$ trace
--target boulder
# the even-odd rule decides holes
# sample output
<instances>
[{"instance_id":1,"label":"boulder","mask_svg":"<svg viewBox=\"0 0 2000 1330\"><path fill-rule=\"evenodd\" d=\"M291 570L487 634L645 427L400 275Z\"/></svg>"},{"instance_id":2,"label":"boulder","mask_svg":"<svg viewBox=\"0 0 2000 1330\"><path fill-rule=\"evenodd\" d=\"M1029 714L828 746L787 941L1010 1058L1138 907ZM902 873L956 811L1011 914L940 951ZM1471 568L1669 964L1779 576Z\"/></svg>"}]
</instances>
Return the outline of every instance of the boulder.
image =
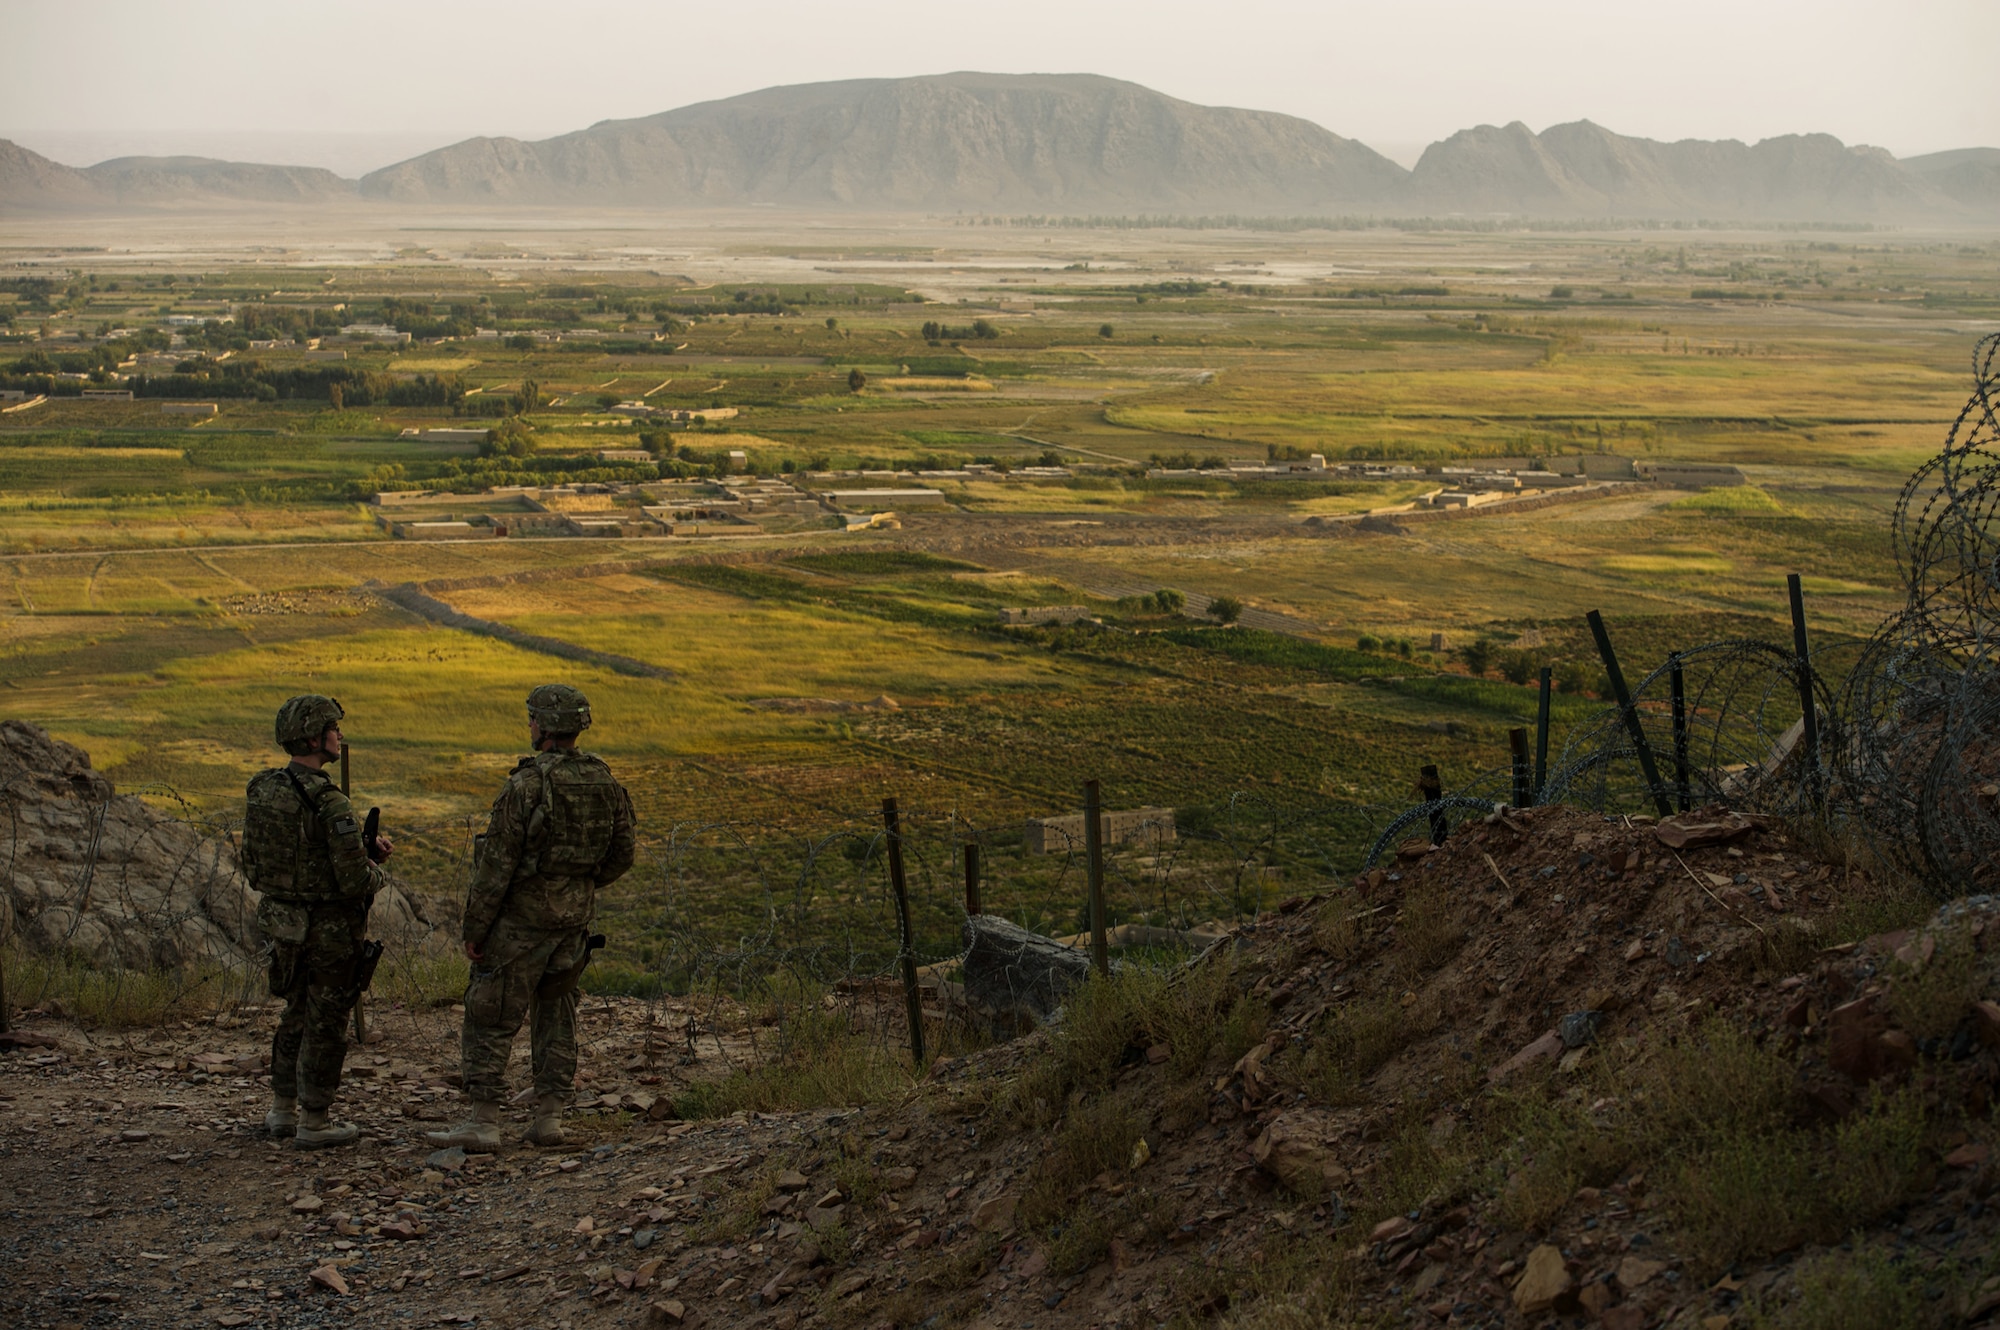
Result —
<instances>
[{"instance_id":1,"label":"boulder","mask_svg":"<svg viewBox=\"0 0 2000 1330\"><path fill-rule=\"evenodd\" d=\"M1302 1109L1279 1113L1253 1142L1251 1154L1257 1165L1298 1195L1318 1195L1349 1181L1349 1172L1341 1165L1330 1143L1338 1134L1331 1115L1322 1110Z\"/></svg>"},{"instance_id":2,"label":"boulder","mask_svg":"<svg viewBox=\"0 0 2000 1330\"><path fill-rule=\"evenodd\" d=\"M0 924L9 924L33 950L68 952L99 968L175 969L216 964L234 968L252 964L266 943L254 921L258 900L238 865L235 831L239 818L214 823L183 820L154 809L135 796L117 794L110 780L92 768L88 753L23 720L0 721L0 861L9 867L0 891ZM429 934L430 926L407 894L395 887L378 896L369 922L372 937L409 945Z\"/></svg>"},{"instance_id":3,"label":"boulder","mask_svg":"<svg viewBox=\"0 0 2000 1330\"><path fill-rule=\"evenodd\" d=\"M1525 1317L1533 1317L1552 1310L1559 1299L1572 1290L1573 1281L1560 1250L1552 1244L1542 1244L1529 1253L1524 1270L1513 1291L1513 1299L1519 1313Z\"/></svg>"}]
</instances>

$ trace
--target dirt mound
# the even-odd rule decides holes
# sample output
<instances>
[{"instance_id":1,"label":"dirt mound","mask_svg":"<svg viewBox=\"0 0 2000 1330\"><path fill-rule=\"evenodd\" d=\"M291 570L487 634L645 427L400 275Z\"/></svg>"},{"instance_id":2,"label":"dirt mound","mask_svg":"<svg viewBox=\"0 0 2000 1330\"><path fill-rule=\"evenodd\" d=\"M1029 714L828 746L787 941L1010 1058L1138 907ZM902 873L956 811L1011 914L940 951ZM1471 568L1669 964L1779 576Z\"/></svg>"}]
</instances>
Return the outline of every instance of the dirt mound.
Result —
<instances>
[{"instance_id":1,"label":"dirt mound","mask_svg":"<svg viewBox=\"0 0 2000 1330\"><path fill-rule=\"evenodd\" d=\"M5 865L5 889L0 894L0 939L17 933L35 950L68 952L99 968L175 969L206 964L248 964L265 941L255 927L256 894L242 876L229 826L195 823L164 814L132 795L119 795L83 750L21 720L0 721L0 865ZM430 931L405 894L394 890L377 898L370 926L384 936L415 939Z\"/></svg>"}]
</instances>

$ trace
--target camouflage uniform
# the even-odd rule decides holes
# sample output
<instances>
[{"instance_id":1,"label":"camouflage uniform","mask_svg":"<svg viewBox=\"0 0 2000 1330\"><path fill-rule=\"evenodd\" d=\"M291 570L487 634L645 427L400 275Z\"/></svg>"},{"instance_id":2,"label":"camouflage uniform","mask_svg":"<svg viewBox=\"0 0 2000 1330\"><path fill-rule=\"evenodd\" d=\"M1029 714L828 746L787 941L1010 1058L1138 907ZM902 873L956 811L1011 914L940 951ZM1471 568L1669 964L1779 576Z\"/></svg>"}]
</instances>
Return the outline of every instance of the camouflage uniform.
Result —
<instances>
[{"instance_id":1,"label":"camouflage uniform","mask_svg":"<svg viewBox=\"0 0 2000 1330\"><path fill-rule=\"evenodd\" d=\"M466 1096L476 1104L500 1100L512 1042L525 1016L531 1022L531 1063L538 1096L567 1095L574 1081L576 985L588 956L586 943L597 890L625 875L635 858L634 820L629 796L600 758L571 748L553 748L520 760L493 806L487 832L479 839L463 923L463 941L481 951L466 991L461 1063Z\"/></svg>"},{"instance_id":2,"label":"camouflage uniform","mask_svg":"<svg viewBox=\"0 0 2000 1330\"><path fill-rule=\"evenodd\" d=\"M269 977L271 994L286 1001L272 1045L272 1088L276 1098L297 1100L305 1109L322 1111L329 1107L339 1086L346 1048L345 1025L359 995L355 982L370 901L388 883L386 872L370 861L362 840L362 827L348 799L327 775L295 762L257 775L248 785L243 860L252 887L262 894L256 919L272 943Z\"/></svg>"}]
</instances>

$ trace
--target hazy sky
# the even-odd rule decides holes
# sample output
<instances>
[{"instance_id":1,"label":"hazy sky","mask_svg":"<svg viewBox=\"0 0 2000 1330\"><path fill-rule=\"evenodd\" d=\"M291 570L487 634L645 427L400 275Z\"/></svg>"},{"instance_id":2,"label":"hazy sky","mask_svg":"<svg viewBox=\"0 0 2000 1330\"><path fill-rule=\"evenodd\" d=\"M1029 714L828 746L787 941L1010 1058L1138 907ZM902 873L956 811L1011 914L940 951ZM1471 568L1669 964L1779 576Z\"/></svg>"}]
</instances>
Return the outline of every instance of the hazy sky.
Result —
<instances>
[{"instance_id":1,"label":"hazy sky","mask_svg":"<svg viewBox=\"0 0 2000 1330\"><path fill-rule=\"evenodd\" d=\"M783 83L956 71L1092 72L1130 79L1187 100L1293 113L1409 160L1423 143L1476 123L1523 120L1536 129L1585 116L1620 132L1661 138L1758 137L1817 130L1905 154L2000 142L2000 102L1989 63L2000 43L1997 0L1326 0L984 0L702 0L319 0L0 0L0 28L10 52L0 90L0 134L79 165L122 151L183 151L270 156L272 148L352 174L476 132L538 137Z\"/></svg>"}]
</instances>

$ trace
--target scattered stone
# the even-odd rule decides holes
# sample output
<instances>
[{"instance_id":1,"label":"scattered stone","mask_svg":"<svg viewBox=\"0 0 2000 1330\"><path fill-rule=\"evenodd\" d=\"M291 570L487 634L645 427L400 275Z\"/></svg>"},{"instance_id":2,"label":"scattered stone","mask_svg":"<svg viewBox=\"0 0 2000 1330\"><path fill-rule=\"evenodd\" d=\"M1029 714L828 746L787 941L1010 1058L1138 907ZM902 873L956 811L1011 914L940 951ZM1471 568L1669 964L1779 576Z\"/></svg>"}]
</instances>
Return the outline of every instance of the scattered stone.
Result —
<instances>
[{"instance_id":1,"label":"scattered stone","mask_svg":"<svg viewBox=\"0 0 2000 1330\"><path fill-rule=\"evenodd\" d=\"M1985 1143L1971 1142L1960 1146L1946 1155L1943 1161L1947 1167L1964 1168L1977 1168L1985 1164L1989 1156L1989 1148Z\"/></svg>"},{"instance_id":2,"label":"scattered stone","mask_svg":"<svg viewBox=\"0 0 2000 1330\"><path fill-rule=\"evenodd\" d=\"M1628 1292L1641 1288L1661 1273L1666 1267L1665 1263L1628 1255L1618 1265L1615 1278L1620 1288Z\"/></svg>"},{"instance_id":3,"label":"scattered stone","mask_svg":"<svg viewBox=\"0 0 2000 1330\"><path fill-rule=\"evenodd\" d=\"M152 1135L150 1131L143 1129L126 1129L119 1133L120 1142L133 1143L143 1142L150 1139Z\"/></svg>"},{"instance_id":4,"label":"scattered stone","mask_svg":"<svg viewBox=\"0 0 2000 1330\"><path fill-rule=\"evenodd\" d=\"M905 1166L886 1167L882 1171L880 1181L884 1190L892 1192L903 1190L914 1184L918 1175L918 1168Z\"/></svg>"},{"instance_id":5,"label":"scattered stone","mask_svg":"<svg viewBox=\"0 0 2000 1330\"><path fill-rule=\"evenodd\" d=\"M1268 1124L1251 1147L1252 1158L1259 1167L1300 1195L1317 1194L1348 1183L1350 1176L1328 1143L1339 1134L1331 1114L1323 1110L1301 1109L1279 1114Z\"/></svg>"},{"instance_id":6,"label":"scattered stone","mask_svg":"<svg viewBox=\"0 0 2000 1330\"><path fill-rule=\"evenodd\" d=\"M1614 1296L1608 1285L1598 1281L1593 1281L1582 1288L1578 1294L1578 1301L1587 1316L1593 1319L1601 1319L1602 1313L1611 1306Z\"/></svg>"},{"instance_id":7,"label":"scattered stone","mask_svg":"<svg viewBox=\"0 0 2000 1330\"><path fill-rule=\"evenodd\" d=\"M309 1275L310 1281L335 1293L344 1296L350 1292L349 1285L338 1267L330 1263L314 1268Z\"/></svg>"},{"instance_id":8,"label":"scattered stone","mask_svg":"<svg viewBox=\"0 0 2000 1330\"><path fill-rule=\"evenodd\" d=\"M1534 1316L1551 1310L1558 1299L1571 1290L1573 1281L1558 1247L1544 1243L1529 1253L1522 1276L1515 1284L1513 1298L1517 1309L1523 1316Z\"/></svg>"},{"instance_id":9,"label":"scattered stone","mask_svg":"<svg viewBox=\"0 0 2000 1330\"><path fill-rule=\"evenodd\" d=\"M301 1196L293 1202L291 1208L293 1212L304 1214L316 1213L323 1208L323 1202L318 1196L308 1194Z\"/></svg>"},{"instance_id":10,"label":"scattered stone","mask_svg":"<svg viewBox=\"0 0 2000 1330\"><path fill-rule=\"evenodd\" d=\"M974 1227L983 1232L998 1232L1013 1228L1018 1197L1012 1194L1003 1194L989 1198L977 1207L973 1216Z\"/></svg>"},{"instance_id":11,"label":"scattered stone","mask_svg":"<svg viewBox=\"0 0 2000 1330\"><path fill-rule=\"evenodd\" d=\"M1171 1055L1171 1046L1165 1043L1161 1043L1149 1047L1146 1052L1147 1061L1153 1065L1159 1065L1168 1061Z\"/></svg>"},{"instance_id":12,"label":"scattered stone","mask_svg":"<svg viewBox=\"0 0 2000 1330\"><path fill-rule=\"evenodd\" d=\"M1651 1323L1651 1319L1643 1308L1631 1303L1608 1308L1599 1315L1599 1330L1646 1330Z\"/></svg>"},{"instance_id":13,"label":"scattered stone","mask_svg":"<svg viewBox=\"0 0 2000 1330\"><path fill-rule=\"evenodd\" d=\"M1624 950L1623 959L1628 962L1634 962L1644 958L1647 953L1644 939L1636 939Z\"/></svg>"},{"instance_id":14,"label":"scattered stone","mask_svg":"<svg viewBox=\"0 0 2000 1330\"><path fill-rule=\"evenodd\" d=\"M1655 826L1654 835L1663 844L1672 849L1679 850L1727 843L1747 835L1755 826L1751 820L1740 815L1710 808L1665 819Z\"/></svg>"},{"instance_id":15,"label":"scattered stone","mask_svg":"<svg viewBox=\"0 0 2000 1330\"><path fill-rule=\"evenodd\" d=\"M866 1272L859 1272L844 1277L831 1287L830 1296L835 1299L844 1298L860 1291L873 1282L873 1275Z\"/></svg>"},{"instance_id":16,"label":"scattered stone","mask_svg":"<svg viewBox=\"0 0 2000 1330\"><path fill-rule=\"evenodd\" d=\"M435 1151L426 1158L425 1162L428 1168L452 1172L463 1169L467 1161L467 1154L461 1147L453 1146Z\"/></svg>"},{"instance_id":17,"label":"scattered stone","mask_svg":"<svg viewBox=\"0 0 2000 1330\"><path fill-rule=\"evenodd\" d=\"M1516 1072L1537 1062L1560 1058L1565 1048L1563 1038L1558 1031L1551 1029L1504 1062L1489 1070L1488 1077L1490 1083L1499 1083Z\"/></svg>"},{"instance_id":18,"label":"scattered stone","mask_svg":"<svg viewBox=\"0 0 2000 1330\"><path fill-rule=\"evenodd\" d=\"M844 1213L844 1206L826 1207L815 1206L808 1208L804 1216L805 1223L815 1232L823 1232L841 1223Z\"/></svg>"},{"instance_id":19,"label":"scattered stone","mask_svg":"<svg viewBox=\"0 0 2000 1330\"><path fill-rule=\"evenodd\" d=\"M427 1234L428 1228L406 1217L400 1217L382 1224L375 1230L380 1236L396 1240L406 1241L419 1239Z\"/></svg>"},{"instance_id":20,"label":"scattered stone","mask_svg":"<svg viewBox=\"0 0 2000 1330\"><path fill-rule=\"evenodd\" d=\"M1567 1014L1560 1021L1558 1030L1563 1046L1567 1049L1578 1049L1595 1041L1598 1029L1602 1022L1604 1013L1596 1010L1584 1010Z\"/></svg>"},{"instance_id":21,"label":"scattered stone","mask_svg":"<svg viewBox=\"0 0 2000 1330\"><path fill-rule=\"evenodd\" d=\"M786 1193L792 1193L802 1191L809 1185L809 1180L801 1173L789 1170L780 1174L775 1184L777 1190Z\"/></svg>"},{"instance_id":22,"label":"scattered stone","mask_svg":"<svg viewBox=\"0 0 2000 1330\"><path fill-rule=\"evenodd\" d=\"M837 1187L829 1190L820 1197L815 1204L820 1208L836 1208L843 1204L846 1199Z\"/></svg>"},{"instance_id":23,"label":"scattered stone","mask_svg":"<svg viewBox=\"0 0 2000 1330\"><path fill-rule=\"evenodd\" d=\"M685 1321L686 1309L681 1301L670 1299L652 1302L648 1309L655 1324L678 1325Z\"/></svg>"}]
</instances>

